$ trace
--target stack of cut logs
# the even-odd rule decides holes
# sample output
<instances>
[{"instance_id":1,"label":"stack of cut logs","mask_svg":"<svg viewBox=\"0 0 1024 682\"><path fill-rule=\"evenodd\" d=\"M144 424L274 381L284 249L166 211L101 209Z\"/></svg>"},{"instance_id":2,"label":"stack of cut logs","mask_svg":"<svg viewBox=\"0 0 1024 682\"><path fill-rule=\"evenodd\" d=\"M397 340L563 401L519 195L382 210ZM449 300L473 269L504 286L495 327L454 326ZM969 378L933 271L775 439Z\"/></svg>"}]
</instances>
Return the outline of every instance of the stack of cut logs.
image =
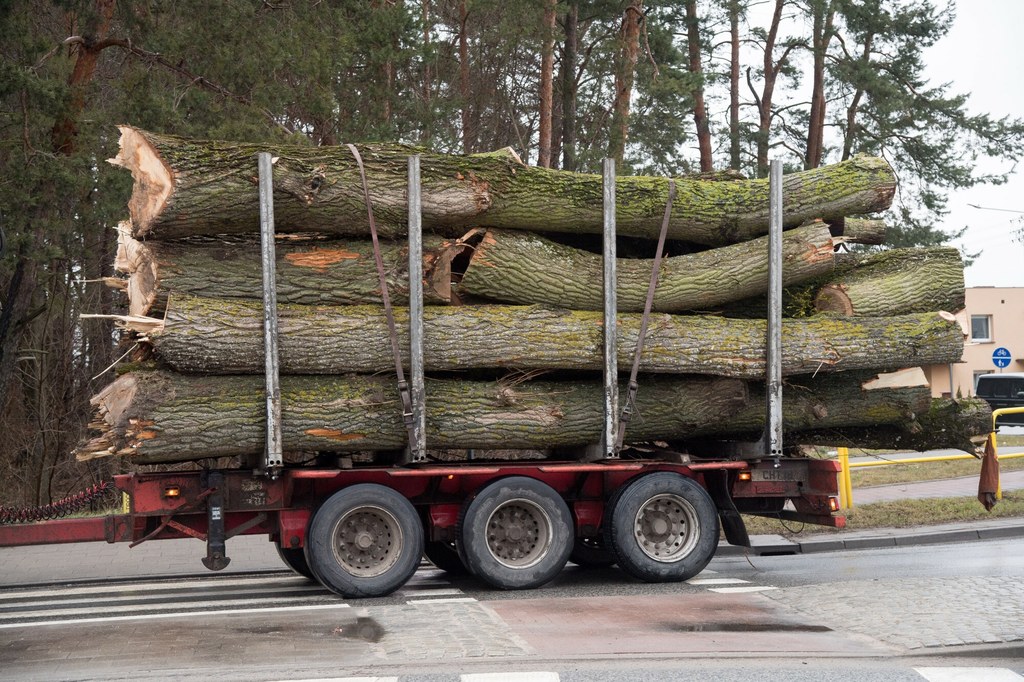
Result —
<instances>
[{"instance_id":1,"label":"stack of cut logs","mask_svg":"<svg viewBox=\"0 0 1024 682\"><path fill-rule=\"evenodd\" d=\"M349 148L278 147L190 140L123 127L117 164L132 171L131 221L121 226L115 285L127 294L128 312L119 318L146 354L94 399L96 436L77 451L80 459L118 455L140 464L260 454L265 438L263 319L256 154L273 152L284 449L288 457L356 453L387 463L407 443L359 171ZM405 362L408 356L406 167L409 154L421 153L424 260L427 443L432 452L528 451L561 458L581 455L602 433L602 182L599 176L525 166L510 150L471 156L442 155L396 145L361 145L371 201L381 235L384 260ZM785 319L783 323L784 423L787 443L904 448L971 447L970 439L988 430L989 408L976 400L933 400L919 366L955 362L962 356L963 332L951 313L964 305L963 265L955 249L935 248L839 254L840 243L882 243L884 224L856 216L886 209L895 190L893 171L879 158L859 157L834 165L790 174L783 180ZM629 445L711 456L725 452L725 443L757 440L763 429L767 274L768 181L703 176L679 179L643 357L635 413L624 438ZM669 184L663 177L619 177L617 195L618 260L618 364L627 370L632 362Z\"/></svg>"}]
</instances>

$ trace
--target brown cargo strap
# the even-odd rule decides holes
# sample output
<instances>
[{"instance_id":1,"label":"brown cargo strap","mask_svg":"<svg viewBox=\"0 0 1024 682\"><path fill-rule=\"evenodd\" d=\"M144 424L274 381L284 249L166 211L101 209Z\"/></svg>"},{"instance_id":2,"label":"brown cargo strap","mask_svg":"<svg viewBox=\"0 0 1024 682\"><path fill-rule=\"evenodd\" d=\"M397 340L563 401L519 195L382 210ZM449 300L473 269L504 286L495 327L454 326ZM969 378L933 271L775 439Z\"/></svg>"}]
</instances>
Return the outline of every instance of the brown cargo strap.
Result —
<instances>
[{"instance_id":1,"label":"brown cargo strap","mask_svg":"<svg viewBox=\"0 0 1024 682\"><path fill-rule=\"evenodd\" d=\"M626 395L620 415L616 437L615 450L617 452L622 449L626 428L635 413L635 401L638 388L637 378L655 292L658 283L661 265L673 203L676 195L676 186L673 179L669 179L669 191L659 238L640 327Z\"/></svg>"},{"instance_id":2,"label":"brown cargo strap","mask_svg":"<svg viewBox=\"0 0 1024 682\"><path fill-rule=\"evenodd\" d=\"M398 389L402 405L402 414L404 422L409 434L410 448L414 442L414 423L410 387L405 378L394 316L389 297L385 270L379 245L378 236L363 162L361 156L355 146L351 144L347 144L355 159L360 173L364 197L367 210L375 260L380 286L385 315L387 323L398 382Z\"/></svg>"}]
</instances>

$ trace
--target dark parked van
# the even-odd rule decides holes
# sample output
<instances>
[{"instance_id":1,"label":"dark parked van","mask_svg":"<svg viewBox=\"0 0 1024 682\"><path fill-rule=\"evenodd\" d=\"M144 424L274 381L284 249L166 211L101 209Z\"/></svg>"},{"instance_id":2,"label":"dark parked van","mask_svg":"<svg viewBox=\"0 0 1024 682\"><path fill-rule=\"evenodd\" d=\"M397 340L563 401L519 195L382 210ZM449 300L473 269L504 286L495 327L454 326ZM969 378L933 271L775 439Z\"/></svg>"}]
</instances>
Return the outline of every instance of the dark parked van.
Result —
<instances>
[{"instance_id":1,"label":"dark parked van","mask_svg":"<svg viewBox=\"0 0 1024 682\"><path fill-rule=\"evenodd\" d=\"M993 410L1002 408L1017 407L1024 407L1024 373L1005 373L1001 374L989 374L978 377L976 395L989 403ZM1005 415L997 420L998 425L1024 424L1024 414Z\"/></svg>"}]
</instances>

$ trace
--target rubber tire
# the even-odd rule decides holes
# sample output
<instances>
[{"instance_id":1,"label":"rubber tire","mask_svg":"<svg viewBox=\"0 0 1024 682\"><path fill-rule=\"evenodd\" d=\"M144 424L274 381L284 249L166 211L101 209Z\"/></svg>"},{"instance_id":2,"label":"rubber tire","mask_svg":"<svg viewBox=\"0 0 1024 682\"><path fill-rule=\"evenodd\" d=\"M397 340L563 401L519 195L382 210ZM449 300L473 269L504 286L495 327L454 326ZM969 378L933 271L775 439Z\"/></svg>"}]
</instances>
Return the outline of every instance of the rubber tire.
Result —
<instances>
[{"instance_id":1,"label":"rubber tire","mask_svg":"<svg viewBox=\"0 0 1024 682\"><path fill-rule=\"evenodd\" d=\"M611 513L605 528L605 542L612 550L620 567L634 577L647 582L676 582L686 580L700 573L712 559L718 546L720 529L716 507L707 492L693 480L674 472L653 472L634 479L616 493L610 502ZM697 538L691 550L674 561L666 562L653 559L641 548L633 529L639 510L655 497L665 494L677 496L687 505L697 522Z\"/></svg>"},{"instance_id":2,"label":"rubber tire","mask_svg":"<svg viewBox=\"0 0 1024 682\"><path fill-rule=\"evenodd\" d=\"M275 544L277 551L283 562L294 572L313 581L317 581L306 560L304 548L285 548L276 543Z\"/></svg>"},{"instance_id":3,"label":"rubber tire","mask_svg":"<svg viewBox=\"0 0 1024 682\"><path fill-rule=\"evenodd\" d=\"M325 501L314 515L309 528L305 550L306 560L316 579L326 588L347 598L381 597L391 593L405 584L417 570L423 553L424 537L423 527L418 514L409 500L393 490L378 484L358 484L340 490ZM357 576L346 570L336 558L333 547L337 526L346 514L361 507L373 507L382 509L391 515L397 523L396 530L401 532L403 545L395 563L382 574L374 576Z\"/></svg>"},{"instance_id":4,"label":"rubber tire","mask_svg":"<svg viewBox=\"0 0 1024 682\"><path fill-rule=\"evenodd\" d=\"M427 541L424 547L424 555L436 568L455 576L469 575L469 571L460 557L457 549L452 543L441 541Z\"/></svg>"},{"instance_id":5,"label":"rubber tire","mask_svg":"<svg viewBox=\"0 0 1024 682\"><path fill-rule=\"evenodd\" d=\"M574 531L573 520L567 504L556 491L546 484L528 477L512 476L495 481L481 489L463 508L460 519L457 546L466 566L471 572L498 589L532 589L547 583L559 574L566 564L573 545ZM547 551L532 565L520 568L504 565L493 555L488 545L487 525L493 512L501 506L515 500L523 500L541 509L546 513L550 528L550 540Z\"/></svg>"},{"instance_id":6,"label":"rubber tire","mask_svg":"<svg viewBox=\"0 0 1024 682\"><path fill-rule=\"evenodd\" d=\"M604 568L616 564L616 558L613 552L605 545L603 537L578 538L575 541L569 560L578 566L586 568Z\"/></svg>"}]
</instances>

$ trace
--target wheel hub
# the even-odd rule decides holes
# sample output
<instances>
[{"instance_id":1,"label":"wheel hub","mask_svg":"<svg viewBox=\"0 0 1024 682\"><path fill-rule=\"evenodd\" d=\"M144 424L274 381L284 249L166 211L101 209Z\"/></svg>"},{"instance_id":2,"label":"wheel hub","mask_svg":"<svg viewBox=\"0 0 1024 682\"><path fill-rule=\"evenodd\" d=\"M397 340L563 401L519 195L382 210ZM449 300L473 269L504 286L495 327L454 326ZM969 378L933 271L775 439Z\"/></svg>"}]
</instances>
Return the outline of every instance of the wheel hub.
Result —
<instances>
[{"instance_id":1,"label":"wheel hub","mask_svg":"<svg viewBox=\"0 0 1024 682\"><path fill-rule=\"evenodd\" d=\"M340 519L335 527L333 549L338 562L348 573L358 577L373 577L384 573L398 561L404 544L402 532L397 519L385 509L373 506L366 506L351 510Z\"/></svg>"},{"instance_id":2,"label":"wheel hub","mask_svg":"<svg viewBox=\"0 0 1024 682\"><path fill-rule=\"evenodd\" d=\"M673 494L665 494L652 497L638 509L634 524L634 535L641 550L651 558L657 561L669 563L677 561L689 554L697 543L700 530L696 514L691 504L681 497Z\"/></svg>"},{"instance_id":3,"label":"wheel hub","mask_svg":"<svg viewBox=\"0 0 1024 682\"><path fill-rule=\"evenodd\" d=\"M549 549L551 541L551 523L545 511L531 502L524 500L513 500L499 506L492 512L487 525L487 548L494 558L502 564L511 568L525 568L533 565L540 561Z\"/></svg>"}]
</instances>

